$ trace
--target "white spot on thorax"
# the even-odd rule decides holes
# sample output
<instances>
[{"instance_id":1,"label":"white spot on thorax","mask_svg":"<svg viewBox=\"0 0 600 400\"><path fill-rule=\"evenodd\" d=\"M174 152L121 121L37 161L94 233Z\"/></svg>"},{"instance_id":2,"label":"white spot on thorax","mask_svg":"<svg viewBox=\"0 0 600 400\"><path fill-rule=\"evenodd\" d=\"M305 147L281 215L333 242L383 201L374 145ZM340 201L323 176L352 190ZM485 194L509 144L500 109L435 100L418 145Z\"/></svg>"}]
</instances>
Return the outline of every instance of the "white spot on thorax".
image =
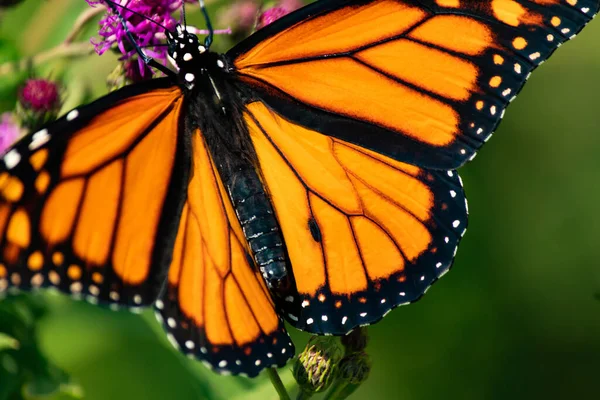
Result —
<instances>
[{"instance_id":1,"label":"white spot on thorax","mask_svg":"<svg viewBox=\"0 0 600 400\"><path fill-rule=\"evenodd\" d=\"M196 79L195 78L194 74L190 73L186 73L184 77L186 81L191 82L192 82Z\"/></svg>"},{"instance_id":2,"label":"white spot on thorax","mask_svg":"<svg viewBox=\"0 0 600 400\"><path fill-rule=\"evenodd\" d=\"M189 53L185 53L183 57L184 62L185 61L189 61L192 60L192 55Z\"/></svg>"}]
</instances>

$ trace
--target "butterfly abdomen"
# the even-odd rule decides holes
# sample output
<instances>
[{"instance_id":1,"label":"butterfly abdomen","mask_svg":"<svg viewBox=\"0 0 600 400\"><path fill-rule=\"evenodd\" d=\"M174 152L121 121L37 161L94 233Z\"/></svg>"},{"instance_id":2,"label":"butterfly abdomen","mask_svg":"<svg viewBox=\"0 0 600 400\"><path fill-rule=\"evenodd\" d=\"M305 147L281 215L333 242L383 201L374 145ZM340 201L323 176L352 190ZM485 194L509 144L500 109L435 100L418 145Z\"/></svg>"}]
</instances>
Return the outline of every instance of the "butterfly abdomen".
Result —
<instances>
[{"instance_id":1,"label":"butterfly abdomen","mask_svg":"<svg viewBox=\"0 0 600 400\"><path fill-rule=\"evenodd\" d=\"M280 230L271 205L258 176L252 168L235 171L226 184L239 221L241 225L256 264L260 270L269 287L274 289L286 290L291 287L291 277L287 263L286 252Z\"/></svg>"}]
</instances>

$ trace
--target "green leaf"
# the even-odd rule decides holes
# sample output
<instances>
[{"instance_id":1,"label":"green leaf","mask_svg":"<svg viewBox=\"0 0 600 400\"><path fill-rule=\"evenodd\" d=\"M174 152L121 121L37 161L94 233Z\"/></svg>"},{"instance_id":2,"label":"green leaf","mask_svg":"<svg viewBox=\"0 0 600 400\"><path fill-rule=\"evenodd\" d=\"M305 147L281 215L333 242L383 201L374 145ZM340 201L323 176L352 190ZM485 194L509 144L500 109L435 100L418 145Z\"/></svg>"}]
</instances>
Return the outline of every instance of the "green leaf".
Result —
<instances>
[{"instance_id":1,"label":"green leaf","mask_svg":"<svg viewBox=\"0 0 600 400\"><path fill-rule=\"evenodd\" d=\"M0 332L0 351L8 349L18 349L20 344L19 345L19 341L12 337L4 333Z\"/></svg>"}]
</instances>

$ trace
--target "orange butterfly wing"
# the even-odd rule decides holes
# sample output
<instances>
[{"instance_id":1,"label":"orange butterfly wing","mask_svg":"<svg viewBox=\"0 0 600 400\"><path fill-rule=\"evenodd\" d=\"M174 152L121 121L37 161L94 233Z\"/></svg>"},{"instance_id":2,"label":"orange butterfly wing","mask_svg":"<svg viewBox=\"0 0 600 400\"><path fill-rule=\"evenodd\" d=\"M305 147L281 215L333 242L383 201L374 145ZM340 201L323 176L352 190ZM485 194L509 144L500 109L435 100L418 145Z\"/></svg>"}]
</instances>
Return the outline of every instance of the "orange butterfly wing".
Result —
<instances>
[{"instance_id":1,"label":"orange butterfly wing","mask_svg":"<svg viewBox=\"0 0 600 400\"><path fill-rule=\"evenodd\" d=\"M414 165L439 169L455 169L471 158L495 130L508 104L521 88L532 70L549 57L556 48L579 32L598 10L598 0L492 0L483 2L470 0L382 0L360 1L331 0L318 2L267 27L228 52L237 75L260 92L259 97L278 113L303 126Z\"/></svg>"},{"instance_id":2,"label":"orange butterfly wing","mask_svg":"<svg viewBox=\"0 0 600 400\"><path fill-rule=\"evenodd\" d=\"M262 172L263 182L270 196L287 248L298 295L292 299L277 299L278 306L288 321L300 329L316 333L343 334L357 326L376 322L394 307L417 300L429 286L450 268L458 243L466 228L467 220L466 202L459 178L455 171L433 171L399 162L377 153L297 125L283 118L258 101L248 106L247 122Z\"/></svg>"},{"instance_id":3,"label":"orange butterfly wing","mask_svg":"<svg viewBox=\"0 0 600 400\"><path fill-rule=\"evenodd\" d=\"M176 87L164 87L164 80L151 84L152 90L131 87L73 111L41 131L28 136L6 153L0 166L0 292L12 287L25 290L47 286L55 287L76 297L84 297L93 302L99 301L134 307L151 304L155 300L170 259L170 248L166 242L173 236L171 221L176 218L183 202L180 194L185 184L179 163L175 160L181 146L177 136L183 93Z\"/></svg>"},{"instance_id":4,"label":"orange butterfly wing","mask_svg":"<svg viewBox=\"0 0 600 400\"><path fill-rule=\"evenodd\" d=\"M283 366L294 354L294 348L273 305L263 280L257 271L248 250L245 238L219 174L214 165L202 136L198 131L192 138L192 154L193 164L191 178L175 244L173 258L169 271L167 289L156 305L174 342L186 353L195 355L222 373L245 374L253 377L266 366Z\"/></svg>"}]
</instances>

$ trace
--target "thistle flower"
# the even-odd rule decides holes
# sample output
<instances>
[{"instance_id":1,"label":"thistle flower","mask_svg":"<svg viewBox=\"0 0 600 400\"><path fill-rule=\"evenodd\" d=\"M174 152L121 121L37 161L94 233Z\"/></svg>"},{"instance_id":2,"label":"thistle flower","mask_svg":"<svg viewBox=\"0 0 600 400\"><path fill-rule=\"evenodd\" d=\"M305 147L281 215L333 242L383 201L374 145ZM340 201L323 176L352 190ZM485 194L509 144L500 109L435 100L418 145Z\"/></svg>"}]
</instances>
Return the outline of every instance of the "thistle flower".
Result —
<instances>
[{"instance_id":1,"label":"thistle flower","mask_svg":"<svg viewBox=\"0 0 600 400\"><path fill-rule=\"evenodd\" d=\"M160 44L164 38L164 27L170 30L174 29L177 23L172 14L182 7L183 0L131 0L131 1L120 2L130 10L120 9L119 12L125 21L128 29L134 37L138 46L144 49L145 54L166 65L167 55L167 47L152 47ZM135 50L129 41L127 34L118 16L110 10L99 22L100 28L99 33L101 41L91 40L97 54L101 55L115 45L123 55L121 59L133 61L128 68L131 77L138 73L141 78L149 78L152 72L137 55ZM102 2L87 0L88 4L92 6ZM137 62L137 72L132 70ZM136 14L137 13L149 18L144 18Z\"/></svg>"},{"instance_id":2,"label":"thistle flower","mask_svg":"<svg viewBox=\"0 0 600 400\"><path fill-rule=\"evenodd\" d=\"M296 360L293 366L293 374L305 398L310 397L312 394L324 391L329 387L337 371L337 365L343 356L343 351L334 337L326 337L312 336L309 341L304 350Z\"/></svg>"},{"instance_id":3,"label":"thistle flower","mask_svg":"<svg viewBox=\"0 0 600 400\"><path fill-rule=\"evenodd\" d=\"M44 79L28 79L19 91L18 98L19 100L17 108L17 113L23 126L30 129L34 129L47 122L55 119L61 106L60 91L58 84L52 81Z\"/></svg>"},{"instance_id":4,"label":"thistle flower","mask_svg":"<svg viewBox=\"0 0 600 400\"><path fill-rule=\"evenodd\" d=\"M0 153L4 153L8 147L18 139L22 134L22 130L17 123L16 119L12 113L7 112L0 115Z\"/></svg>"}]
</instances>

